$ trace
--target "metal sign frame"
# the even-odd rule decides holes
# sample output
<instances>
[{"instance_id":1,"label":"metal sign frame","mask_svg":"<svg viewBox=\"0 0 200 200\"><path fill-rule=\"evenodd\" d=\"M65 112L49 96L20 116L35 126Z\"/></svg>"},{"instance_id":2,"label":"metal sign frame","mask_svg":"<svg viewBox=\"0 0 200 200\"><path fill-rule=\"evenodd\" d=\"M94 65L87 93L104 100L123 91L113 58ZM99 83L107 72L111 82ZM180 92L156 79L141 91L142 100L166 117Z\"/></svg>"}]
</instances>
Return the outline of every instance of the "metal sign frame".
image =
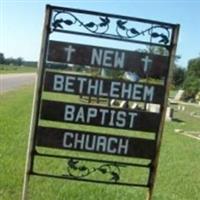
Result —
<instances>
[{"instance_id":1,"label":"metal sign frame","mask_svg":"<svg viewBox=\"0 0 200 200\"><path fill-rule=\"evenodd\" d=\"M29 138L25 171L22 198L22 200L28 200L28 188L30 176L35 175L47 177L51 177L78 181L102 183L107 184L123 185L140 187L144 187L148 189L147 200L151 200L152 198L158 164L161 143L166 110L168 99L169 88L175 54L176 50L179 31L179 25L125 16L104 13L61 7L47 5L46 9L42 40L40 56L38 67L38 74L35 88L32 117L31 121ZM106 39L117 41L146 45L150 46L156 46L165 48L169 53L167 61L168 68L166 70L166 76L164 80L164 91L163 98L155 100L160 103L160 118L159 125L155 130L154 126L151 131L155 132L155 140L148 141L136 140L135 143L140 144L146 142L147 146L152 149L152 143L155 148L154 151L155 155L150 155L144 153L144 157L151 157L149 164L140 164L129 162L119 162L106 160L102 161L97 159L85 158L80 158L69 156L56 155L40 153L36 151L36 145L47 146L49 145L41 138L37 139L36 135L38 131L48 135L52 137L45 128L39 126L39 121L41 116L41 110L44 109L44 103L41 98L43 90L52 91L45 82L45 68L48 66L47 60L48 56L48 49L50 34L58 32L75 35ZM60 176L40 173L34 171L34 160L36 156L56 158L68 160L68 176ZM87 166L82 166L88 172L78 177L72 174L71 169L77 166L81 161L100 163L96 169L104 173L106 168L114 167L117 171L107 170L106 173L111 176L111 181L98 181L91 179L80 178L92 173ZM146 184L130 183L124 183L119 181L120 175L120 169L121 165L131 166L149 169L149 176ZM87 15L95 17L98 17L98 22L90 21L84 22L85 18L81 19L76 15ZM147 27L142 30L139 30L132 26L127 26L128 22L142 23ZM113 19L117 28L111 30L109 25ZM72 27L77 24L82 28L77 31ZM56 132L59 132L58 137L63 131L51 129ZM55 148L59 148L59 143L54 143ZM137 156L139 152L133 152L129 154L132 154ZM83 135L87 133L81 131L78 135ZM59 17L62 15L66 15L66 19ZM75 134L72 129L71 133L71 137ZM51 73L49 71L46 75L50 77ZM112 139L116 141L119 136ZM109 139L114 136L108 135ZM93 136L97 136L95 132ZM101 135L102 137L106 137L105 135ZM140 127L135 130L140 130ZM123 139L127 139L125 136ZM162 88L159 89L161 92Z\"/></svg>"}]
</instances>

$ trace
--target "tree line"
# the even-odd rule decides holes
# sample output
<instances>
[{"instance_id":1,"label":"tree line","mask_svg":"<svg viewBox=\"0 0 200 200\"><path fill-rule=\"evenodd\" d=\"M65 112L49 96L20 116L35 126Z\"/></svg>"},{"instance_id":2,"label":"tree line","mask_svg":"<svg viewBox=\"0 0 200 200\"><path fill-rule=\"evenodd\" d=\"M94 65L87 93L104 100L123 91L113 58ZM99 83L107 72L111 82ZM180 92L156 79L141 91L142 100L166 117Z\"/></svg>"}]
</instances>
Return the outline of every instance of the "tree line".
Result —
<instances>
[{"instance_id":1,"label":"tree line","mask_svg":"<svg viewBox=\"0 0 200 200\"><path fill-rule=\"evenodd\" d=\"M178 65L177 62L180 57L181 56L177 55L175 57L175 61L173 69L172 84L173 89L177 90L178 89L184 89L184 95L183 99L186 100L195 99L195 97L196 97L198 93L200 97L200 55L197 57L189 60L188 63L187 68L184 68ZM165 48L161 47L151 47L148 51L148 52L165 56L168 56L168 52ZM199 101L200 101L200 99L196 99Z\"/></svg>"},{"instance_id":2,"label":"tree line","mask_svg":"<svg viewBox=\"0 0 200 200\"><path fill-rule=\"evenodd\" d=\"M25 65L26 66L35 67L37 66L37 62L31 61L26 61L21 57L16 58L10 57L6 58L3 53L0 53L0 64L8 65L21 66Z\"/></svg>"},{"instance_id":3,"label":"tree line","mask_svg":"<svg viewBox=\"0 0 200 200\"><path fill-rule=\"evenodd\" d=\"M200 92L200 56L197 57L190 60L189 59L188 65L186 69L178 65L176 61L180 58L180 56L176 56L175 62L173 70L172 85L173 89L184 89L185 91L184 98L185 100L194 99L196 95ZM5 58L4 54L0 52L0 64L11 65L20 66L24 65L26 66L35 67L37 66L37 62L31 61L26 61L21 57L15 58L9 57L11 58ZM149 50L151 51L149 52L162 55L167 55L167 51L165 49L161 48L153 48Z\"/></svg>"}]
</instances>

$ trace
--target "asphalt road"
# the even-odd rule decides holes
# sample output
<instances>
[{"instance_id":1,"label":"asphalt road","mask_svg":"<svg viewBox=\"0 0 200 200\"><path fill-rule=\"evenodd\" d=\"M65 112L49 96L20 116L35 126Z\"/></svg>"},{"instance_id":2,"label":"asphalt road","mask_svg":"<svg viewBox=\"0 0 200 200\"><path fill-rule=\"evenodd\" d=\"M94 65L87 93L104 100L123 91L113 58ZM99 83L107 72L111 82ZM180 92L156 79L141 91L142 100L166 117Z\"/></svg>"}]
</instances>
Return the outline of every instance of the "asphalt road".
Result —
<instances>
[{"instance_id":1,"label":"asphalt road","mask_svg":"<svg viewBox=\"0 0 200 200\"><path fill-rule=\"evenodd\" d=\"M21 73L17 74L10 74L0 75L0 94L10 91L15 90L21 87L21 86L33 84L35 80L36 74L34 73Z\"/></svg>"}]
</instances>

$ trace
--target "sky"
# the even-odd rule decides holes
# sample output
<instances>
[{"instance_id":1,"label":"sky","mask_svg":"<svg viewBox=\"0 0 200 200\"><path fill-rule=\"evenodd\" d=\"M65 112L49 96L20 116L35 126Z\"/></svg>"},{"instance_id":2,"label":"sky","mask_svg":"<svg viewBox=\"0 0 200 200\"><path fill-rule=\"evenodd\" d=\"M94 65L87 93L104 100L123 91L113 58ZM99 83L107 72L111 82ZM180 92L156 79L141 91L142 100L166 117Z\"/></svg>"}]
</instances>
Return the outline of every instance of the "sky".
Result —
<instances>
[{"instance_id":1,"label":"sky","mask_svg":"<svg viewBox=\"0 0 200 200\"><path fill-rule=\"evenodd\" d=\"M75 0L71 1L67 0L0 0L0 52L4 53L4 57L15 57L13 58L21 57L25 60L33 60L38 61L41 44L42 29L44 18L45 5L48 4L66 7L76 8L110 13L135 17L155 20L177 24L181 25L178 44L177 53L182 57L178 60L178 64L183 67L187 67L188 60L200 56L200 0L114 0Z\"/></svg>"}]
</instances>

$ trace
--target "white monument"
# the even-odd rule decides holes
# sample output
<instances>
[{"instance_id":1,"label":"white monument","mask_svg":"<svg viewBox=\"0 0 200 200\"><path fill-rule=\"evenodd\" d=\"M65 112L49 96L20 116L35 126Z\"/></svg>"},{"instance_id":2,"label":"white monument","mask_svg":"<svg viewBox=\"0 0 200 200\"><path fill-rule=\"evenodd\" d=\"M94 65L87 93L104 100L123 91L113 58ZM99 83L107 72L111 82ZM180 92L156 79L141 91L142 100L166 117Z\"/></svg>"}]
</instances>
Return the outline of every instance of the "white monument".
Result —
<instances>
[{"instance_id":1,"label":"white monument","mask_svg":"<svg viewBox=\"0 0 200 200\"><path fill-rule=\"evenodd\" d=\"M174 98L175 101L180 101L182 99L184 92L184 90L178 90L178 91Z\"/></svg>"}]
</instances>

